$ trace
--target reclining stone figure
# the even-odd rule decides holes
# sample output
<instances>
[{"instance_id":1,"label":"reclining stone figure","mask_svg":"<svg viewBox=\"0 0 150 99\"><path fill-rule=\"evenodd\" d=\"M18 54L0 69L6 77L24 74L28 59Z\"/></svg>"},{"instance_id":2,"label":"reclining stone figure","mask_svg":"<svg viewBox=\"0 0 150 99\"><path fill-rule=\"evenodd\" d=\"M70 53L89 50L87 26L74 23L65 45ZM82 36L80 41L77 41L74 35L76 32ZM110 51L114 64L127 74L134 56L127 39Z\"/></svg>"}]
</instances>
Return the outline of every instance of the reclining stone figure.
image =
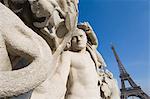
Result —
<instances>
[{"instance_id":1,"label":"reclining stone figure","mask_svg":"<svg viewBox=\"0 0 150 99\"><path fill-rule=\"evenodd\" d=\"M15 14L3 5L0 2L0 63L0 97L7 97L16 96L32 90L42 83L46 79L48 74L51 76L53 75L53 71L55 67L51 64L52 59L52 55L51 50L45 41L33 31L25 25L24 24ZM25 59L27 63L21 67L20 68L22 69L14 70L17 63L20 58L21 60L21 57Z\"/></svg>"}]
</instances>

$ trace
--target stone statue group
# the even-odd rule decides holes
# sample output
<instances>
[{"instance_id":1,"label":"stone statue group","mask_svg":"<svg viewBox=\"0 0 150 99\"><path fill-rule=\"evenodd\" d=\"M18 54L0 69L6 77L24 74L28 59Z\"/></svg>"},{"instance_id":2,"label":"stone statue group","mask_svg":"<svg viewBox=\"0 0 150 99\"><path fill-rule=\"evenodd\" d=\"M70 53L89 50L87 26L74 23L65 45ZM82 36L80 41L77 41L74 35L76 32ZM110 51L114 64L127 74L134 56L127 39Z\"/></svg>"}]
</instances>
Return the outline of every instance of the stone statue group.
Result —
<instances>
[{"instance_id":1,"label":"stone statue group","mask_svg":"<svg viewBox=\"0 0 150 99\"><path fill-rule=\"evenodd\" d=\"M78 24L78 0L0 0L0 99L119 99L119 92L116 80L113 77L112 73L106 69L106 65L101 55L97 50L98 43L96 35L88 22Z\"/></svg>"}]
</instances>

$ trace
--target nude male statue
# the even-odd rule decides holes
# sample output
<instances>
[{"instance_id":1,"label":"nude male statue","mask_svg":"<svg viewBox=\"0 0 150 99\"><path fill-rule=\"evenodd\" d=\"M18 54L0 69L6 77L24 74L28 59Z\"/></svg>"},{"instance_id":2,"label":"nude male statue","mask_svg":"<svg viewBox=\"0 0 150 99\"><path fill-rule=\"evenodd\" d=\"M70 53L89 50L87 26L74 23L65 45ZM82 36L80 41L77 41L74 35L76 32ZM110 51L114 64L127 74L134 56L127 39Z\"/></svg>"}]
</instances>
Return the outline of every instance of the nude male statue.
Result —
<instances>
[{"instance_id":1,"label":"nude male statue","mask_svg":"<svg viewBox=\"0 0 150 99\"><path fill-rule=\"evenodd\" d=\"M68 87L65 99L98 99L100 98L99 93L99 89L97 83L98 85L98 76L96 71L94 62L91 57L89 52L87 51L86 50L87 43L87 39L86 35L84 31L80 29L76 29L71 41L71 47L69 51L64 51L62 54L61 60L61 64L60 66L64 69L63 74L64 81L67 81L67 76L68 78L67 87L68 85Z\"/></svg>"}]
</instances>

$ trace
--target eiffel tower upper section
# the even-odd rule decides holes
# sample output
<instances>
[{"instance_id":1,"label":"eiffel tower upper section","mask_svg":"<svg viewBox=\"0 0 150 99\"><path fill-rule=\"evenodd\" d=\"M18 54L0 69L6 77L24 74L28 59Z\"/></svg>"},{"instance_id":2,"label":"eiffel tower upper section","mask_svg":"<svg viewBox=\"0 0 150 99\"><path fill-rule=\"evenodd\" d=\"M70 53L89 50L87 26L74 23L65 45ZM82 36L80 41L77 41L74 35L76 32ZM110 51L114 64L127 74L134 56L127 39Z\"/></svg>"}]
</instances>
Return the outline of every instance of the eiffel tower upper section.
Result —
<instances>
[{"instance_id":1,"label":"eiffel tower upper section","mask_svg":"<svg viewBox=\"0 0 150 99\"><path fill-rule=\"evenodd\" d=\"M120 59L119 58L119 57L116 52L114 46L111 47L115 56L116 60L117 61L120 73L120 77L125 76L129 76L129 75L125 69Z\"/></svg>"},{"instance_id":2,"label":"eiffel tower upper section","mask_svg":"<svg viewBox=\"0 0 150 99\"><path fill-rule=\"evenodd\" d=\"M121 99L127 99L127 97L132 96L136 96L141 98L142 99L150 99L150 97L145 93L144 92L141 88L141 87L136 85L136 83L135 83L127 72L117 54L113 45L111 47L115 57L118 64L119 69L120 73L121 83ZM125 81L128 81L130 86L132 87L128 87L125 85Z\"/></svg>"}]
</instances>

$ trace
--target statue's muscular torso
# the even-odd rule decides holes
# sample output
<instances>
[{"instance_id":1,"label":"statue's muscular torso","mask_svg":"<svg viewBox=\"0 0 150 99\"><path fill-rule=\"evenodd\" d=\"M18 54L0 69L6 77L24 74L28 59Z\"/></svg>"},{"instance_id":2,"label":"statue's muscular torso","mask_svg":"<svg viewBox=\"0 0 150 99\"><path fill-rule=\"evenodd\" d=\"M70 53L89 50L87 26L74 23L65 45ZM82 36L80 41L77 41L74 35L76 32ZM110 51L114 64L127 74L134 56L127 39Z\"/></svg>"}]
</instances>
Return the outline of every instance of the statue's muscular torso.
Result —
<instances>
[{"instance_id":1,"label":"statue's muscular torso","mask_svg":"<svg viewBox=\"0 0 150 99\"><path fill-rule=\"evenodd\" d=\"M70 70L68 83L69 85L68 92L66 98L67 99L99 99L99 89L97 85L98 81L98 77L95 67L95 65L90 55L87 51L81 53L75 52L69 52L70 56L70 62L71 60L70 66Z\"/></svg>"}]
</instances>

